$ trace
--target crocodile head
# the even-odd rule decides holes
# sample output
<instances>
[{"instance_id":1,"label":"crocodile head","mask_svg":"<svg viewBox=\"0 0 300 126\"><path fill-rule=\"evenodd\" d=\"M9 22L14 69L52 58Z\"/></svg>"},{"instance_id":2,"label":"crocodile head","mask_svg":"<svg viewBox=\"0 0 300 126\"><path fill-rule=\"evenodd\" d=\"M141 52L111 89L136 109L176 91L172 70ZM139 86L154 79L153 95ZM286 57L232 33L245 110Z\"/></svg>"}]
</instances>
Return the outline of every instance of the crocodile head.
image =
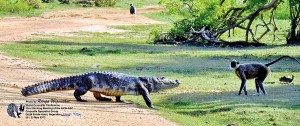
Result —
<instances>
[{"instance_id":1,"label":"crocodile head","mask_svg":"<svg viewBox=\"0 0 300 126\"><path fill-rule=\"evenodd\" d=\"M162 89L166 89L171 88L178 87L180 83L180 82L181 81L168 79L164 77L139 77L140 80L144 82L144 84L147 88L149 92L153 92L158 91Z\"/></svg>"}]
</instances>

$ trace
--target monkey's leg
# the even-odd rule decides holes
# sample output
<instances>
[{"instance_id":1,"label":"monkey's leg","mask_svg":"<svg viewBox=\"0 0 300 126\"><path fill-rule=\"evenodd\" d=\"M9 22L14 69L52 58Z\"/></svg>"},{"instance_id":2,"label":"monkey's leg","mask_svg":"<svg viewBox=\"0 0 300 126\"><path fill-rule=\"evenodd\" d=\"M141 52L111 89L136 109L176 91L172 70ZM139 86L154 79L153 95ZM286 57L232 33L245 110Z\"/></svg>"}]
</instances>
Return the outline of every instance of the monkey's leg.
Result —
<instances>
[{"instance_id":1,"label":"monkey's leg","mask_svg":"<svg viewBox=\"0 0 300 126\"><path fill-rule=\"evenodd\" d=\"M237 95L240 96L242 93L243 88L246 96L248 93L247 92L246 83L247 79L245 73L243 71L239 71L238 75L239 73L239 78L240 78L242 82L241 85L239 92Z\"/></svg>"},{"instance_id":2,"label":"monkey's leg","mask_svg":"<svg viewBox=\"0 0 300 126\"><path fill-rule=\"evenodd\" d=\"M255 84L257 93L251 94L254 96L259 96L260 95L259 84L259 83L257 79L255 79Z\"/></svg>"},{"instance_id":3,"label":"monkey's leg","mask_svg":"<svg viewBox=\"0 0 300 126\"><path fill-rule=\"evenodd\" d=\"M262 91L264 94L265 95L267 95L267 93L264 87L263 82L264 81L258 81L259 86Z\"/></svg>"},{"instance_id":4,"label":"monkey's leg","mask_svg":"<svg viewBox=\"0 0 300 126\"><path fill-rule=\"evenodd\" d=\"M241 84L239 92L237 95L240 96L243 89L244 89L245 95L247 95L246 91L247 93L246 86L246 77L244 73L243 72L239 72L239 75L241 80Z\"/></svg>"},{"instance_id":5,"label":"monkey's leg","mask_svg":"<svg viewBox=\"0 0 300 126\"><path fill-rule=\"evenodd\" d=\"M239 92L237 95L240 96L243 89L244 89L245 92L246 88L245 90L246 80L243 80L242 78L242 80Z\"/></svg>"},{"instance_id":6,"label":"monkey's leg","mask_svg":"<svg viewBox=\"0 0 300 126\"><path fill-rule=\"evenodd\" d=\"M248 94L247 91L246 84L245 84L243 89L246 96Z\"/></svg>"},{"instance_id":7,"label":"monkey's leg","mask_svg":"<svg viewBox=\"0 0 300 126\"><path fill-rule=\"evenodd\" d=\"M268 72L264 73L266 74L261 74L264 76L261 76L256 79L260 88L264 94L265 95L267 95L267 93L264 87L264 84L263 83L266 78L268 74Z\"/></svg>"},{"instance_id":8,"label":"monkey's leg","mask_svg":"<svg viewBox=\"0 0 300 126\"><path fill-rule=\"evenodd\" d=\"M255 83L257 94L260 94L259 88L259 84L257 79L255 79Z\"/></svg>"}]
</instances>

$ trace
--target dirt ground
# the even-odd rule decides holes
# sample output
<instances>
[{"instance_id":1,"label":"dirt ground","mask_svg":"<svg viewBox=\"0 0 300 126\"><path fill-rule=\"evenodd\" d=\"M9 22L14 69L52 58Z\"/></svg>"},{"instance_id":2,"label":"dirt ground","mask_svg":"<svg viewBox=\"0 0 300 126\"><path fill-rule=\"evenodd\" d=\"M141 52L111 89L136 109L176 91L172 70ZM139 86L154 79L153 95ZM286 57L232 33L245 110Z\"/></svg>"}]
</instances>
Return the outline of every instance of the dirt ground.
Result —
<instances>
[{"instance_id":1,"label":"dirt ground","mask_svg":"<svg viewBox=\"0 0 300 126\"><path fill-rule=\"evenodd\" d=\"M21 88L38 82L53 79L60 76L49 72L41 70L42 66L38 66L32 61L4 55L0 53L0 92L1 96L0 101L0 125L12 126L17 125L32 125L36 126L45 125L106 125L115 126L126 125L130 126L137 125L151 125L155 126L172 125L177 125L157 115L154 110L145 108L137 108L137 106L128 103L102 102L97 101L93 98L92 93L88 93L82 97L86 99L90 102L84 103L75 101L73 95L73 91L53 92L46 93L28 97L24 97L20 95ZM45 34L52 34L65 35L71 32L89 31L90 32L124 32L124 30L110 28L111 25L131 25L156 24L164 22L154 21L140 14L144 13L163 10L163 8L154 6L150 7L138 8L137 15L130 15L128 9L78 9L64 10L46 13L39 17L32 17L28 18L18 17L13 17L5 18L0 20L0 44L8 44L14 42L22 41L30 38ZM58 103L62 107L74 107L69 110L60 110L60 113L65 114L70 116L47 116L46 119L26 119L25 113L21 114L21 118L13 118L7 115L7 105L14 102L16 105L25 104L29 101L37 101L38 99L47 100L53 99L69 101L68 103Z\"/></svg>"}]
</instances>

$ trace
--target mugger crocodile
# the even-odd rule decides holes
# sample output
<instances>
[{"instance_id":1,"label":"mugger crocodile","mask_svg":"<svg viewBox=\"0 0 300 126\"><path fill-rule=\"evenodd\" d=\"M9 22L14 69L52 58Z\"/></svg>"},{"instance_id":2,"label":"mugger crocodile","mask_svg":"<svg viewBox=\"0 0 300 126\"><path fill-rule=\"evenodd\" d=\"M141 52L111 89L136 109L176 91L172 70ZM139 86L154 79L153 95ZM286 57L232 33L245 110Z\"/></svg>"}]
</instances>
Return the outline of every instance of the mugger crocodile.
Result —
<instances>
[{"instance_id":1,"label":"mugger crocodile","mask_svg":"<svg viewBox=\"0 0 300 126\"><path fill-rule=\"evenodd\" d=\"M96 99L102 101L109 101L112 99L101 96L103 95L110 96L116 96L116 102L122 102L121 96L126 95L142 95L148 107L154 108L150 99L149 94L150 92L154 92L163 89L171 88L179 86L180 82L177 80L171 80L164 77L147 76L137 77L120 73L114 72L99 71L97 72L91 72L79 75L72 76L60 78L42 82L23 88L21 92L23 96L27 96L54 91L61 90L75 90L74 95L77 101L87 102L80 97L88 92L86 91L91 91Z\"/></svg>"}]
</instances>

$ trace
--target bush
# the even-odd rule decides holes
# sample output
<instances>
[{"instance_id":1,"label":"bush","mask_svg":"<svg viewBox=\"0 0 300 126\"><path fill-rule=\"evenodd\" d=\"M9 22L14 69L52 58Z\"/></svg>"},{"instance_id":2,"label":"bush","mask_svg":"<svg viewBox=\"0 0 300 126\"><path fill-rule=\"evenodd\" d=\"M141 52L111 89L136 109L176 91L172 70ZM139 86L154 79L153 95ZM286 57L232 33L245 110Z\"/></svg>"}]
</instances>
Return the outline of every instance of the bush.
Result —
<instances>
[{"instance_id":1,"label":"bush","mask_svg":"<svg viewBox=\"0 0 300 126\"><path fill-rule=\"evenodd\" d=\"M222 8L219 4L220 4L220 0L211 0L208 2L201 2L201 0L195 0L198 2L191 2L184 0L161 0L161 4L167 8L169 14L177 14L181 15L185 17L185 19L178 21L174 23L174 27L169 31L167 36L164 37L169 38L171 38L177 41L182 41L186 40L189 36L188 32L190 31L192 26L195 30L199 30L204 26L213 27L218 24L218 21L220 17L222 17L223 12L227 9L226 8ZM153 40L158 40L163 37L159 36L153 36L156 38Z\"/></svg>"},{"instance_id":2,"label":"bush","mask_svg":"<svg viewBox=\"0 0 300 126\"><path fill-rule=\"evenodd\" d=\"M24 0L28 5L32 7L37 9L42 8L42 3L41 5L42 1L40 0Z\"/></svg>"},{"instance_id":3,"label":"bush","mask_svg":"<svg viewBox=\"0 0 300 126\"><path fill-rule=\"evenodd\" d=\"M71 4L72 2L72 0L58 0L60 3L65 4Z\"/></svg>"},{"instance_id":4,"label":"bush","mask_svg":"<svg viewBox=\"0 0 300 126\"><path fill-rule=\"evenodd\" d=\"M0 11L2 14L5 13L13 13L24 12L31 11L31 9L32 7L28 5L25 1L17 0L9 0L11 1L4 0L0 0Z\"/></svg>"},{"instance_id":5,"label":"bush","mask_svg":"<svg viewBox=\"0 0 300 126\"><path fill-rule=\"evenodd\" d=\"M116 0L95 0L95 5L101 7L110 6L114 6L116 4Z\"/></svg>"},{"instance_id":6,"label":"bush","mask_svg":"<svg viewBox=\"0 0 300 126\"><path fill-rule=\"evenodd\" d=\"M95 0L79 0L75 3L78 4L79 4L83 6L84 7L91 7L95 6Z\"/></svg>"},{"instance_id":7,"label":"bush","mask_svg":"<svg viewBox=\"0 0 300 126\"><path fill-rule=\"evenodd\" d=\"M43 3L49 3L54 2L54 0L42 0Z\"/></svg>"},{"instance_id":8,"label":"bush","mask_svg":"<svg viewBox=\"0 0 300 126\"><path fill-rule=\"evenodd\" d=\"M116 0L78 0L77 3L78 4L80 4L85 7L93 6L97 5L95 6L101 7L114 6L116 4Z\"/></svg>"}]
</instances>

